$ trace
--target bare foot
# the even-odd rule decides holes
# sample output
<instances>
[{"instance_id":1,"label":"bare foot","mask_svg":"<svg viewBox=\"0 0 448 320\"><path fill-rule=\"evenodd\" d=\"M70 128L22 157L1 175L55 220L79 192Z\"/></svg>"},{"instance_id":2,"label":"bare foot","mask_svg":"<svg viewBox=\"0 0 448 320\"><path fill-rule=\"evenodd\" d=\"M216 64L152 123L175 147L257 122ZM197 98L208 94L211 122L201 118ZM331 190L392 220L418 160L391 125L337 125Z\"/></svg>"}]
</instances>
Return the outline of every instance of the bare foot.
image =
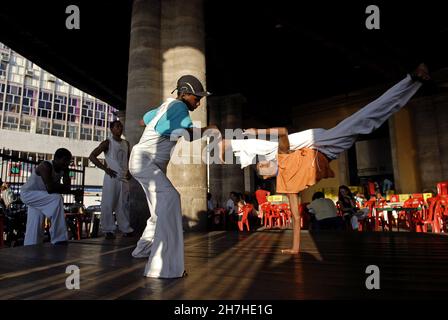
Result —
<instances>
[{"instance_id":1,"label":"bare foot","mask_svg":"<svg viewBox=\"0 0 448 320\"><path fill-rule=\"evenodd\" d=\"M282 249L281 252L283 254L298 254L299 252L299 250L287 249Z\"/></svg>"}]
</instances>

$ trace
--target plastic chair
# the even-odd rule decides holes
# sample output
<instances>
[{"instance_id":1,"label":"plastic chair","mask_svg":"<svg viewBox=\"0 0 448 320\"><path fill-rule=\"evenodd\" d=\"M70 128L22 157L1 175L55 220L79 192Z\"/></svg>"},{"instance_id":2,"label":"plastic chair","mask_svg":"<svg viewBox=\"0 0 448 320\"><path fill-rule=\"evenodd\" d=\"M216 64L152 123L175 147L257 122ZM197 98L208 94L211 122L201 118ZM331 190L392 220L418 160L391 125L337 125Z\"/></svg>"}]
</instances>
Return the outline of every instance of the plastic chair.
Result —
<instances>
[{"instance_id":1,"label":"plastic chair","mask_svg":"<svg viewBox=\"0 0 448 320\"><path fill-rule=\"evenodd\" d=\"M283 227L290 226L291 224L291 216L292 214L290 210L289 204L284 203L279 205L278 204L278 208L281 220L282 220L282 225Z\"/></svg>"},{"instance_id":2,"label":"plastic chair","mask_svg":"<svg viewBox=\"0 0 448 320\"><path fill-rule=\"evenodd\" d=\"M250 231L248 216L253 210L253 205L249 204L247 204L242 207L243 214L241 220L238 221L238 227L240 231L244 231L244 226L246 226L248 232L249 231Z\"/></svg>"},{"instance_id":3,"label":"plastic chair","mask_svg":"<svg viewBox=\"0 0 448 320\"><path fill-rule=\"evenodd\" d=\"M422 227L422 222L424 219L425 214L424 209L424 205L423 198L410 198L404 202L404 207L409 208L415 208L415 210L409 212L405 212L405 214L409 221L409 226L411 231L422 232L421 225Z\"/></svg>"},{"instance_id":4,"label":"plastic chair","mask_svg":"<svg viewBox=\"0 0 448 320\"><path fill-rule=\"evenodd\" d=\"M434 233L440 233L440 227L437 219L436 208L438 202L438 198L436 197L432 197L434 198L429 198L427 199L428 205L427 215L421 223L422 225L422 231L424 232L428 232L427 226L431 224L431 231Z\"/></svg>"},{"instance_id":5,"label":"plastic chair","mask_svg":"<svg viewBox=\"0 0 448 320\"><path fill-rule=\"evenodd\" d=\"M448 181L443 181L445 182L441 182L437 183L437 191L438 195L448 195Z\"/></svg>"}]
</instances>

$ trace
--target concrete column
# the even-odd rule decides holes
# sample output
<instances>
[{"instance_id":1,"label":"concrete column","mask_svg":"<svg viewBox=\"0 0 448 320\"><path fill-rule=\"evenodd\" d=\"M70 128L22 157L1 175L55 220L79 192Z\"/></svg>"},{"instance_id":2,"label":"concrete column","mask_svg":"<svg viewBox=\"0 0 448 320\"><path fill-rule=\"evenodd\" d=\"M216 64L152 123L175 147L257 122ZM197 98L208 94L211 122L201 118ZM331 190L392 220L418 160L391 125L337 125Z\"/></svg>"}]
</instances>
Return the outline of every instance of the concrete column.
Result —
<instances>
[{"instance_id":1,"label":"concrete column","mask_svg":"<svg viewBox=\"0 0 448 320\"><path fill-rule=\"evenodd\" d=\"M132 147L139 141L144 128L138 127L138 122L149 109L151 107L157 107L162 99L161 82L160 34L161 26L160 15L161 7L160 0L134 0L132 14L129 56L128 79L125 134Z\"/></svg>"},{"instance_id":2,"label":"concrete column","mask_svg":"<svg viewBox=\"0 0 448 320\"><path fill-rule=\"evenodd\" d=\"M239 164L227 164L225 165L211 165L210 170L210 192L214 201L217 201L219 206L224 206L226 200L228 199L229 193L233 191L238 192L249 191L245 185L245 175ZM224 133L225 129L233 129L242 128L243 117L242 113L245 101L245 99L242 95L236 94L221 97L213 96L209 98L209 115L210 123L216 124ZM252 181L248 179L249 184ZM252 168L247 169L252 171Z\"/></svg>"},{"instance_id":3,"label":"concrete column","mask_svg":"<svg viewBox=\"0 0 448 320\"><path fill-rule=\"evenodd\" d=\"M124 134L132 146L136 144L139 140L144 129L138 126L138 122L149 109L149 107L156 107L160 102L162 97L161 84L161 58L160 54L161 6L160 0L134 0L133 5L131 25L131 31L129 55L128 80L127 100L126 111L126 122ZM140 185L133 178L130 183L131 199L130 203L131 225L137 231L142 231L146 225L146 221L149 216L149 210L147 204L146 198Z\"/></svg>"},{"instance_id":4,"label":"concrete column","mask_svg":"<svg viewBox=\"0 0 448 320\"><path fill-rule=\"evenodd\" d=\"M170 92L176 87L176 83L179 77L186 74L195 75L207 89L205 78L205 42L203 18L203 0L192 0L187 2L178 0L162 0L161 40L163 63L163 98L176 96ZM175 152L183 148L189 148L190 152L184 157L182 162L187 164L175 164L171 163L168 167L168 177L181 195L182 209L184 221L184 229L189 230L203 230L206 226L206 166L201 157L201 153L205 146L205 139L190 143L181 139L176 147ZM207 125L207 101L203 97L200 107L190 114L196 127L202 127Z\"/></svg>"}]
</instances>

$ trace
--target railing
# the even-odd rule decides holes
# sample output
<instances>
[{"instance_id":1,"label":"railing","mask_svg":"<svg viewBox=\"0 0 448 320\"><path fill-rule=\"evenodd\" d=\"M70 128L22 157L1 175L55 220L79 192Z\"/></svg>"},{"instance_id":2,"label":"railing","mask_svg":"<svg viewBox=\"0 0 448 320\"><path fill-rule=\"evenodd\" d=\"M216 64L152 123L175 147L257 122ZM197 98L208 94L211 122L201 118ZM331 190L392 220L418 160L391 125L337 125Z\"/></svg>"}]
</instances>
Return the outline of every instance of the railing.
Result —
<instances>
[{"instance_id":1,"label":"railing","mask_svg":"<svg viewBox=\"0 0 448 320\"><path fill-rule=\"evenodd\" d=\"M20 158L16 156L0 153L0 177L3 182L7 182L16 197L20 197L20 189L28 180L34 170L41 161L36 162L31 160ZM69 174L71 178L71 190L81 190L84 195L85 175L85 167L70 167L70 171ZM64 203L75 203L74 195L70 194L63 194ZM83 203L83 199L79 200Z\"/></svg>"}]
</instances>

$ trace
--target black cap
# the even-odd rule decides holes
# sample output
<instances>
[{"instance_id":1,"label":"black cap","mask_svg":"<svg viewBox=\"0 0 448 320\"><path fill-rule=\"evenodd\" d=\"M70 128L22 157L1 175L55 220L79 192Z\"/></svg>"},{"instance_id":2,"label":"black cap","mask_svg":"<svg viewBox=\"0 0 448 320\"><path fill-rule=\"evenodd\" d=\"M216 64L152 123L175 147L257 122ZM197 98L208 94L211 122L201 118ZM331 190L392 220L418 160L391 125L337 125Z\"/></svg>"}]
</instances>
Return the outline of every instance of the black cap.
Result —
<instances>
[{"instance_id":1,"label":"black cap","mask_svg":"<svg viewBox=\"0 0 448 320\"><path fill-rule=\"evenodd\" d=\"M185 75L181 77L180 77L177 82L177 86L172 92L172 93L176 90L178 90L178 93L187 93L202 97L211 95L211 93L207 91L205 91L203 86L201 82L195 77L191 75Z\"/></svg>"}]
</instances>

